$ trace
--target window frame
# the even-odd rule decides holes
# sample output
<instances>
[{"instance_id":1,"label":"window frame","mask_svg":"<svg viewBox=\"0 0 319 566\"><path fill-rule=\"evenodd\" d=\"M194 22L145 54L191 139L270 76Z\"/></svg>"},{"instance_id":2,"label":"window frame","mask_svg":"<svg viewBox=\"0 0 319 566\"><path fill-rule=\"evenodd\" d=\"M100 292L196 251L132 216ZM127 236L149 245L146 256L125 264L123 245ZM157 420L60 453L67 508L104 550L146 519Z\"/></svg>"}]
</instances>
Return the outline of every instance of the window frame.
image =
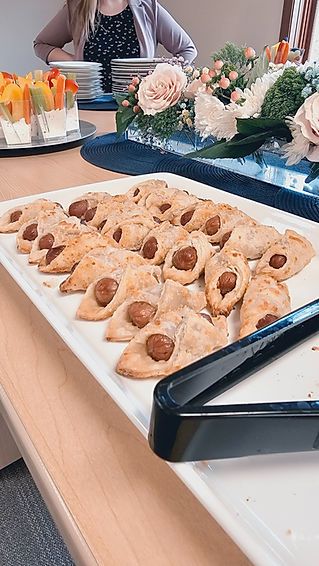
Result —
<instances>
[{"instance_id":1,"label":"window frame","mask_svg":"<svg viewBox=\"0 0 319 566\"><path fill-rule=\"evenodd\" d=\"M312 40L312 35L317 8L319 9L318 4L318 0L284 0L283 6L282 17L279 40L287 38L291 45L295 47L299 47L304 50L303 60L305 61L308 58Z\"/></svg>"}]
</instances>

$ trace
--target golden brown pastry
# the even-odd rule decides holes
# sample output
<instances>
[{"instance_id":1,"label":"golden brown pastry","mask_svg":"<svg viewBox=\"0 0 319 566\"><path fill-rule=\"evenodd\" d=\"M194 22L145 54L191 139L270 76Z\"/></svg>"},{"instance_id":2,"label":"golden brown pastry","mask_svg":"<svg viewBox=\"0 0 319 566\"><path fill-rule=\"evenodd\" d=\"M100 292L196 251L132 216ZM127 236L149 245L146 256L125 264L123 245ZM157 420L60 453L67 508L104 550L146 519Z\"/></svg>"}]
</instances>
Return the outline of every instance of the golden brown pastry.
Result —
<instances>
[{"instance_id":1,"label":"golden brown pastry","mask_svg":"<svg viewBox=\"0 0 319 566\"><path fill-rule=\"evenodd\" d=\"M257 223L253 219L237 208L226 204L216 204L211 216L205 219L205 222L201 228L201 230L205 233L212 244L220 244L222 247L226 242L232 231L236 226L243 223L253 225Z\"/></svg>"},{"instance_id":2,"label":"golden brown pastry","mask_svg":"<svg viewBox=\"0 0 319 566\"><path fill-rule=\"evenodd\" d=\"M0 217L0 233L10 233L17 232L23 224L27 223L32 219L36 219L41 211L54 210L61 207L59 204L45 199L39 199L31 203L23 205L19 205L9 210Z\"/></svg>"},{"instance_id":3,"label":"golden brown pastry","mask_svg":"<svg viewBox=\"0 0 319 566\"><path fill-rule=\"evenodd\" d=\"M114 216L114 223L119 216L124 217L124 215L128 215L128 211L135 211L136 213L140 213L139 207L133 202L128 201L125 195L116 195L100 201L95 207L89 209L85 214L84 219L88 225L93 226L102 230L107 220Z\"/></svg>"},{"instance_id":4,"label":"golden brown pastry","mask_svg":"<svg viewBox=\"0 0 319 566\"><path fill-rule=\"evenodd\" d=\"M162 222L166 220L171 220L176 215L177 211L198 202L198 198L193 195L190 195L184 191L177 189L171 189L165 188L149 194L145 199L141 199L139 205L143 204L143 205L154 217L159 219Z\"/></svg>"},{"instance_id":5,"label":"golden brown pastry","mask_svg":"<svg viewBox=\"0 0 319 566\"><path fill-rule=\"evenodd\" d=\"M241 224L235 227L225 245L223 248L224 251L231 250L236 250L240 252L248 259L253 260L261 258L262 256L269 247L281 238L281 234L273 227L259 224L253 225L245 224Z\"/></svg>"},{"instance_id":6,"label":"golden brown pastry","mask_svg":"<svg viewBox=\"0 0 319 566\"><path fill-rule=\"evenodd\" d=\"M141 328L144 328L155 317L163 287L161 282L156 282L153 288L138 290L130 295L115 311L107 326L105 336L108 341L119 342L126 342L131 340Z\"/></svg>"},{"instance_id":7,"label":"golden brown pastry","mask_svg":"<svg viewBox=\"0 0 319 566\"><path fill-rule=\"evenodd\" d=\"M240 332L240 339L276 321L280 318L289 313L291 308L289 292L286 284L280 283L270 276L261 274L253 277L244 296L243 303L240 312L240 319L241 323Z\"/></svg>"},{"instance_id":8,"label":"golden brown pastry","mask_svg":"<svg viewBox=\"0 0 319 566\"><path fill-rule=\"evenodd\" d=\"M22 253L30 253L35 244L36 241L44 226L51 227L64 219L68 219L68 218L62 208L58 207L52 210L40 212L36 218L30 220L21 226L17 234L16 239L17 249Z\"/></svg>"},{"instance_id":9,"label":"golden brown pastry","mask_svg":"<svg viewBox=\"0 0 319 566\"><path fill-rule=\"evenodd\" d=\"M37 229L38 235L32 244L32 246L29 257L29 263L34 264L39 264L41 260L45 257L49 250L53 247L64 245L70 240L79 234L91 232L94 230L87 226L83 225L79 219L75 217L66 217L60 218L57 222L57 218L49 213L40 213L46 216L42 216L39 220Z\"/></svg>"},{"instance_id":10,"label":"golden brown pastry","mask_svg":"<svg viewBox=\"0 0 319 566\"><path fill-rule=\"evenodd\" d=\"M176 312L186 306L198 312L206 306L206 302L205 293L198 291L193 291L171 280L167 280L164 285L158 284L154 288L141 291L131 295L115 312L106 330L106 339L110 341L128 341L132 339L141 328L143 328L156 317L158 318L167 312Z\"/></svg>"},{"instance_id":11,"label":"golden brown pastry","mask_svg":"<svg viewBox=\"0 0 319 566\"><path fill-rule=\"evenodd\" d=\"M282 281L291 277L299 272L309 263L315 254L312 244L304 237L292 230L286 230L284 236L269 248L262 257L258 263L256 269L256 274L263 274L270 275L278 281Z\"/></svg>"},{"instance_id":12,"label":"golden brown pastry","mask_svg":"<svg viewBox=\"0 0 319 566\"><path fill-rule=\"evenodd\" d=\"M179 242L188 238L188 232L181 227L171 225L167 220L149 232L143 242L141 248L141 256L154 265L159 265L164 262L166 256L169 250Z\"/></svg>"},{"instance_id":13,"label":"golden brown pastry","mask_svg":"<svg viewBox=\"0 0 319 566\"><path fill-rule=\"evenodd\" d=\"M203 233L198 231L188 235L188 238L180 242L176 243L168 253L166 257L163 269L163 273L164 279L171 279L185 285L193 282L198 279L203 272L207 261L214 252L206 237Z\"/></svg>"},{"instance_id":14,"label":"golden brown pastry","mask_svg":"<svg viewBox=\"0 0 319 566\"><path fill-rule=\"evenodd\" d=\"M101 233L106 235L111 239L118 243L120 247L129 250L136 251L140 250L141 247L145 238L156 225L152 217L147 214L143 213L138 215L133 214L123 219L118 219L116 223L111 228L107 229L108 220Z\"/></svg>"},{"instance_id":15,"label":"golden brown pastry","mask_svg":"<svg viewBox=\"0 0 319 566\"><path fill-rule=\"evenodd\" d=\"M197 201L197 203L191 205L178 211L173 220L173 224L181 226L185 228L189 232L202 229L205 225L206 221L211 218L214 218L216 210L216 205L211 201Z\"/></svg>"},{"instance_id":16,"label":"golden brown pastry","mask_svg":"<svg viewBox=\"0 0 319 566\"><path fill-rule=\"evenodd\" d=\"M67 273L71 271L75 264L79 262L88 252L95 248L111 245L110 239L102 235L96 231L82 233L68 241L64 245L52 246L47 252L45 257L39 262L39 271L47 273Z\"/></svg>"},{"instance_id":17,"label":"golden brown pastry","mask_svg":"<svg viewBox=\"0 0 319 566\"><path fill-rule=\"evenodd\" d=\"M247 260L244 255L237 251L230 250L217 253L207 262L205 270L205 287L207 302L213 316L222 315L228 316L233 308L243 296L247 288L250 277L250 269Z\"/></svg>"},{"instance_id":18,"label":"golden brown pastry","mask_svg":"<svg viewBox=\"0 0 319 566\"><path fill-rule=\"evenodd\" d=\"M61 292L66 292L85 291L92 282L106 273L109 275L115 270L120 268L124 271L127 265L133 266L146 264L142 257L135 253L127 250L121 249L114 243L114 244L99 248L95 248L84 256L66 280L61 283L60 288Z\"/></svg>"},{"instance_id":19,"label":"golden brown pastry","mask_svg":"<svg viewBox=\"0 0 319 566\"><path fill-rule=\"evenodd\" d=\"M159 267L146 265L136 266L128 265L124 271L121 267L111 272L110 274L106 272L103 276L99 278L89 285L78 309L77 316L82 319L89 320L103 320L109 318L124 301L138 290L152 288L161 281L161 271Z\"/></svg>"},{"instance_id":20,"label":"golden brown pastry","mask_svg":"<svg viewBox=\"0 0 319 566\"><path fill-rule=\"evenodd\" d=\"M163 377L173 373L214 352L227 344L227 323L225 317L218 317L210 321L187 307L180 311L167 313L151 322L137 333L128 345L122 354L117 365L117 372L128 377L142 379Z\"/></svg>"},{"instance_id":21,"label":"golden brown pastry","mask_svg":"<svg viewBox=\"0 0 319 566\"><path fill-rule=\"evenodd\" d=\"M107 192L88 192L73 200L69 206L68 212L70 216L74 216L80 219L85 219L89 218L93 213L93 211L97 206L99 202L106 201L112 197Z\"/></svg>"},{"instance_id":22,"label":"golden brown pastry","mask_svg":"<svg viewBox=\"0 0 319 566\"><path fill-rule=\"evenodd\" d=\"M155 193L160 190L168 188L168 185L166 181L159 180L153 179L149 179L135 184L129 190L126 194L127 199L139 204L144 205L145 199L147 196L153 192Z\"/></svg>"}]
</instances>

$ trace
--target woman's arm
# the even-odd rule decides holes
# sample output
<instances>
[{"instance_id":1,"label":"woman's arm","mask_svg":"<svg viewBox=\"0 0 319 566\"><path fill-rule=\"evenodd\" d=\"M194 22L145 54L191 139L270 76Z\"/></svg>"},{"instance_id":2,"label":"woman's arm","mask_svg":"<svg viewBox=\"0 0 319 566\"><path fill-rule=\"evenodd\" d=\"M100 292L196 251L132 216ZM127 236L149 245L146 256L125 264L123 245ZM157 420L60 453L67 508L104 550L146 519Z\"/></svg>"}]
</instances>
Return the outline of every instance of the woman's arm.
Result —
<instances>
[{"instance_id":1,"label":"woman's arm","mask_svg":"<svg viewBox=\"0 0 319 566\"><path fill-rule=\"evenodd\" d=\"M65 45L73 40L69 25L69 15L67 6L65 5L58 13L39 34L34 41L34 51L37 56L46 62L57 60L73 59L73 56L62 49Z\"/></svg>"},{"instance_id":2,"label":"woman's arm","mask_svg":"<svg viewBox=\"0 0 319 566\"><path fill-rule=\"evenodd\" d=\"M162 6L158 4L157 25L157 29L156 33L158 42L162 44L166 50L174 55L174 56L179 55L183 57L185 61L191 62L197 57L197 50L192 40L179 24L174 19Z\"/></svg>"},{"instance_id":3,"label":"woman's arm","mask_svg":"<svg viewBox=\"0 0 319 566\"><path fill-rule=\"evenodd\" d=\"M60 61L65 61L74 60L74 56L63 49L59 48L53 48L49 53L46 60L49 64L49 62Z\"/></svg>"}]
</instances>

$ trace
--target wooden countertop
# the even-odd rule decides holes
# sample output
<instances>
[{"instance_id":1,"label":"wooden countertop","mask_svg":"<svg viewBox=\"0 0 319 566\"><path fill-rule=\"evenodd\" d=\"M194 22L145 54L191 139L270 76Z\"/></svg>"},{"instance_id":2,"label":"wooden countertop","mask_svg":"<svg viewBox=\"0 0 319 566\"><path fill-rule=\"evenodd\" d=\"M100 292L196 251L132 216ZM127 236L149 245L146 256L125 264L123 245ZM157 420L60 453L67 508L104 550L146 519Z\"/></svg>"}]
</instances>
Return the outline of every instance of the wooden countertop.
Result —
<instances>
[{"instance_id":1,"label":"wooden countertop","mask_svg":"<svg viewBox=\"0 0 319 566\"><path fill-rule=\"evenodd\" d=\"M1 267L0 324L0 343L2 367L0 371L0 409L26 461L78 564L162 566L182 564L186 566L222 566L226 565L247 566L249 562L231 540L166 465L152 454L145 440L55 333L5 271ZM94 167L82 160L78 148L64 152L24 158L6 158L0 160L0 196L1 200L120 177L120 175ZM99 133L114 130L114 114L103 112L84 112L82 117L97 124Z\"/></svg>"}]
</instances>

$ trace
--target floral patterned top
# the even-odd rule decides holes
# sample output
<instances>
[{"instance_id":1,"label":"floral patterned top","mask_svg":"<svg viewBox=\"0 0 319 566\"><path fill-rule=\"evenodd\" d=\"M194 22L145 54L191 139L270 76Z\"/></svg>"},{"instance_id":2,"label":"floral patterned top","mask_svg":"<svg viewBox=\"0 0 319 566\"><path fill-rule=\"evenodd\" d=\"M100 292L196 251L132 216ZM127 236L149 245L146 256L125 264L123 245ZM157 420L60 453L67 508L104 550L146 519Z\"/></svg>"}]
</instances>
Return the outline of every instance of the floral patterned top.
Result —
<instances>
[{"instance_id":1,"label":"floral patterned top","mask_svg":"<svg viewBox=\"0 0 319 566\"><path fill-rule=\"evenodd\" d=\"M133 58L140 57L140 47L135 28L133 16L131 9L128 5L121 13L111 16L98 13L96 17L96 23L95 28L90 34L84 46L84 60L89 61L102 63L102 85L104 92L111 92L112 88L111 69L111 60L117 58Z\"/></svg>"}]
</instances>

